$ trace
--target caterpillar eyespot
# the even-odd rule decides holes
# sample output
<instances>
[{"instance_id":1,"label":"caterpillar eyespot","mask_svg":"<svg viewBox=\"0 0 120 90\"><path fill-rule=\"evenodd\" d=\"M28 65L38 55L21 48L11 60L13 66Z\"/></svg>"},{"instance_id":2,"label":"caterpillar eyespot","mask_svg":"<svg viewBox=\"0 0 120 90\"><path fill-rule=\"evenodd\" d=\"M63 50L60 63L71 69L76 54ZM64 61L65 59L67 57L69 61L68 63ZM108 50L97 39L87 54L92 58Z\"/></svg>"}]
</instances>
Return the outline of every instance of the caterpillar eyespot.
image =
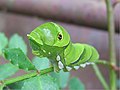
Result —
<instances>
[{"instance_id":1,"label":"caterpillar eyespot","mask_svg":"<svg viewBox=\"0 0 120 90\"><path fill-rule=\"evenodd\" d=\"M59 32L58 37L58 39L61 40L62 38L62 36Z\"/></svg>"},{"instance_id":2,"label":"caterpillar eyespot","mask_svg":"<svg viewBox=\"0 0 120 90\"><path fill-rule=\"evenodd\" d=\"M48 22L48 23L43 24L34 29L28 36L30 44L31 45L33 54L34 54L40 57L46 57L51 61L53 65L55 70L58 71L62 69L65 71L70 71L71 69L76 70L80 68L81 67L85 67L86 65L90 65L97 61L99 59L99 55L97 51L93 46L85 44L79 43L73 43L70 41L70 37L67 31L61 26L57 24L52 22ZM46 34L46 33L44 29L48 29L46 30L50 33L48 34ZM56 38L57 36L57 40Z\"/></svg>"}]
</instances>

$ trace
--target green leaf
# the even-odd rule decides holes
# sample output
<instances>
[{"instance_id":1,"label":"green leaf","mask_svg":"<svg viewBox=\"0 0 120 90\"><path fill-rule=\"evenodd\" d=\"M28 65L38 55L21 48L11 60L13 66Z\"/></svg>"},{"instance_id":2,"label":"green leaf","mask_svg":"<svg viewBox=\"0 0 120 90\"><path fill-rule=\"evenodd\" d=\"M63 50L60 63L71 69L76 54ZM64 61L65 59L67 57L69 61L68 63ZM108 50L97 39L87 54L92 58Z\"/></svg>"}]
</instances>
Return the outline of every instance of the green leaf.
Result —
<instances>
[{"instance_id":1,"label":"green leaf","mask_svg":"<svg viewBox=\"0 0 120 90\"><path fill-rule=\"evenodd\" d=\"M21 89L24 84L25 80L17 82L16 82L9 85L7 86L11 89L9 90L17 90L15 89L21 90Z\"/></svg>"},{"instance_id":2,"label":"green leaf","mask_svg":"<svg viewBox=\"0 0 120 90\"><path fill-rule=\"evenodd\" d=\"M20 48L11 48L13 49L7 48L9 49L5 49L3 50L5 58L9 60L10 62L11 60L11 63L17 66L21 69L28 70L35 70L35 66L33 65L29 59L23 52Z\"/></svg>"},{"instance_id":3,"label":"green leaf","mask_svg":"<svg viewBox=\"0 0 120 90\"><path fill-rule=\"evenodd\" d=\"M50 64L49 60L45 57L41 58L37 57L34 57L32 61L35 66L37 70L41 70L51 67L49 66Z\"/></svg>"},{"instance_id":4,"label":"green leaf","mask_svg":"<svg viewBox=\"0 0 120 90\"><path fill-rule=\"evenodd\" d=\"M38 76L22 81L20 82L22 83L19 83L13 84L11 88L14 89L27 90L59 90L59 88L57 84L56 83L55 79L48 75L40 75L42 76Z\"/></svg>"},{"instance_id":5,"label":"green leaf","mask_svg":"<svg viewBox=\"0 0 120 90\"><path fill-rule=\"evenodd\" d=\"M69 84L69 90L85 90L85 86L84 85L78 78L74 77L75 78L70 79Z\"/></svg>"},{"instance_id":6,"label":"green leaf","mask_svg":"<svg viewBox=\"0 0 120 90\"><path fill-rule=\"evenodd\" d=\"M20 48L26 55L27 53L27 47L22 37L17 34L14 34L10 39L9 44L9 48Z\"/></svg>"},{"instance_id":7,"label":"green leaf","mask_svg":"<svg viewBox=\"0 0 120 90\"><path fill-rule=\"evenodd\" d=\"M0 83L0 90L4 90L3 89L5 85L3 84L1 85Z\"/></svg>"},{"instance_id":8,"label":"green leaf","mask_svg":"<svg viewBox=\"0 0 120 90\"><path fill-rule=\"evenodd\" d=\"M0 80L3 80L11 76L17 72L19 70L18 67L15 66L10 63L6 63L8 64L0 65Z\"/></svg>"},{"instance_id":9,"label":"green leaf","mask_svg":"<svg viewBox=\"0 0 120 90\"><path fill-rule=\"evenodd\" d=\"M0 31L0 56L2 53L2 49L3 49L7 46L8 42L8 40L4 33L1 33Z\"/></svg>"},{"instance_id":10,"label":"green leaf","mask_svg":"<svg viewBox=\"0 0 120 90\"><path fill-rule=\"evenodd\" d=\"M55 73L55 72L50 73L51 76L55 78L56 78L58 84L60 88L65 88L67 85L69 79L70 73L68 72L64 72L62 69L59 73Z\"/></svg>"}]
</instances>

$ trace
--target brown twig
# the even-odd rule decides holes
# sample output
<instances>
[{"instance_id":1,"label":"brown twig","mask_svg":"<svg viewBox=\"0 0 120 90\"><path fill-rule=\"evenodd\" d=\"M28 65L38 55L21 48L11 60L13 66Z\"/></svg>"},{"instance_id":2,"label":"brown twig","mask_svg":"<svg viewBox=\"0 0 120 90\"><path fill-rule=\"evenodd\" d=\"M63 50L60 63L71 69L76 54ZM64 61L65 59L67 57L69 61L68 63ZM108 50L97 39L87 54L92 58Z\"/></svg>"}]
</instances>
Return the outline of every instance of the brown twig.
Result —
<instances>
[{"instance_id":1,"label":"brown twig","mask_svg":"<svg viewBox=\"0 0 120 90\"><path fill-rule=\"evenodd\" d=\"M119 2L120 4L120 0L115 0L112 4L114 8Z\"/></svg>"},{"instance_id":2,"label":"brown twig","mask_svg":"<svg viewBox=\"0 0 120 90\"><path fill-rule=\"evenodd\" d=\"M114 71L119 72L120 71L120 67L119 67L115 65L111 64L113 70L116 70Z\"/></svg>"}]
</instances>

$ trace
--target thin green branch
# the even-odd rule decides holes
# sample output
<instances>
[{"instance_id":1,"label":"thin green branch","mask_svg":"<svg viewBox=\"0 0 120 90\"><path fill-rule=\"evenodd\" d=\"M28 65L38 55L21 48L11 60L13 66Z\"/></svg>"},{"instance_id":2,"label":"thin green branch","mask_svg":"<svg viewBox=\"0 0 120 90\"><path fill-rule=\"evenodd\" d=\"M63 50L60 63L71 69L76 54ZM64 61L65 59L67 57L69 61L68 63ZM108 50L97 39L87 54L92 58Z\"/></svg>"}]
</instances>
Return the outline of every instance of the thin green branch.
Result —
<instances>
[{"instance_id":1,"label":"thin green branch","mask_svg":"<svg viewBox=\"0 0 120 90\"><path fill-rule=\"evenodd\" d=\"M94 63L99 64L101 64L106 65L110 67L111 65L108 61L104 60L99 60Z\"/></svg>"},{"instance_id":2,"label":"thin green branch","mask_svg":"<svg viewBox=\"0 0 120 90\"><path fill-rule=\"evenodd\" d=\"M107 66L109 67L107 68L111 68L114 69L114 70L119 72L120 71L120 67L117 66L112 64L112 63L109 62L105 60L99 60L94 63L96 64L101 64Z\"/></svg>"},{"instance_id":3,"label":"thin green branch","mask_svg":"<svg viewBox=\"0 0 120 90\"><path fill-rule=\"evenodd\" d=\"M19 76L15 78L8 79L3 81L3 84L7 85L13 83L17 82L18 81L24 80L35 76L39 74L38 72L32 72L21 76ZM51 68L48 68L40 71L40 75L46 74L53 71L54 70L52 66Z\"/></svg>"},{"instance_id":4,"label":"thin green branch","mask_svg":"<svg viewBox=\"0 0 120 90\"><path fill-rule=\"evenodd\" d=\"M99 80L103 86L105 90L109 90L109 87L107 83L101 73L97 65L95 64L92 65L95 72Z\"/></svg>"},{"instance_id":5,"label":"thin green branch","mask_svg":"<svg viewBox=\"0 0 120 90\"><path fill-rule=\"evenodd\" d=\"M110 62L112 65L116 66L116 60L115 45L115 33L114 18L113 9L111 0L106 0L107 12L107 20L108 24L109 38L109 48ZM116 73L114 69L112 68L110 68L110 89L112 90L116 90Z\"/></svg>"},{"instance_id":6,"label":"thin green branch","mask_svg":"<svg viewBox=\"0 0 120 90\"><path fill-rule=\"evenodd\" d=\"M116 63L116 59L115 46L115 31L114 20L114 16L113 11L112 4L110 0L106 0L107 10L107 14L108 24L109 38L109 50L110 54L109 52L110 56L110 59L111 63L117 64Z\"/></svg>"}]
</instances>

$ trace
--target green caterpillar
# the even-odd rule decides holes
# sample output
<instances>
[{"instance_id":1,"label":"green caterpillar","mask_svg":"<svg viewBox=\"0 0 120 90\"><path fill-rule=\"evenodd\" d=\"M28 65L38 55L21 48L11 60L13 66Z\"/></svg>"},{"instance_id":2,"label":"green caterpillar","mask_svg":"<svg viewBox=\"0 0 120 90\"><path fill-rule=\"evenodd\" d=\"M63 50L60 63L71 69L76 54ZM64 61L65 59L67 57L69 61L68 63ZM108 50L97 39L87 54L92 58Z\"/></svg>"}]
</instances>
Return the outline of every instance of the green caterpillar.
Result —
<instances>
[{"instance_id":1,"label":"green caterpillar","mask_svg":"<svg viewBox=\"0 0 120 90\"><path fill-rule=\"evenodd\" d=\"M48 23L43 24L34 29L31 33L27 35L29 39L33 54L34 54L40 57L47 57L50 61L54 67L55 71L58 71L62 69L65 71L71 71L69 70L74 69L76 70L80 68L78 67L85 67L87 65L92 64L98 60L99 56L99 55L95 48L89 45L85 44L76 43L74 44L70 41L70 37L68 33L63 27L57 24L52 22L48 22Z\"/></svg>"}]
</instances>

